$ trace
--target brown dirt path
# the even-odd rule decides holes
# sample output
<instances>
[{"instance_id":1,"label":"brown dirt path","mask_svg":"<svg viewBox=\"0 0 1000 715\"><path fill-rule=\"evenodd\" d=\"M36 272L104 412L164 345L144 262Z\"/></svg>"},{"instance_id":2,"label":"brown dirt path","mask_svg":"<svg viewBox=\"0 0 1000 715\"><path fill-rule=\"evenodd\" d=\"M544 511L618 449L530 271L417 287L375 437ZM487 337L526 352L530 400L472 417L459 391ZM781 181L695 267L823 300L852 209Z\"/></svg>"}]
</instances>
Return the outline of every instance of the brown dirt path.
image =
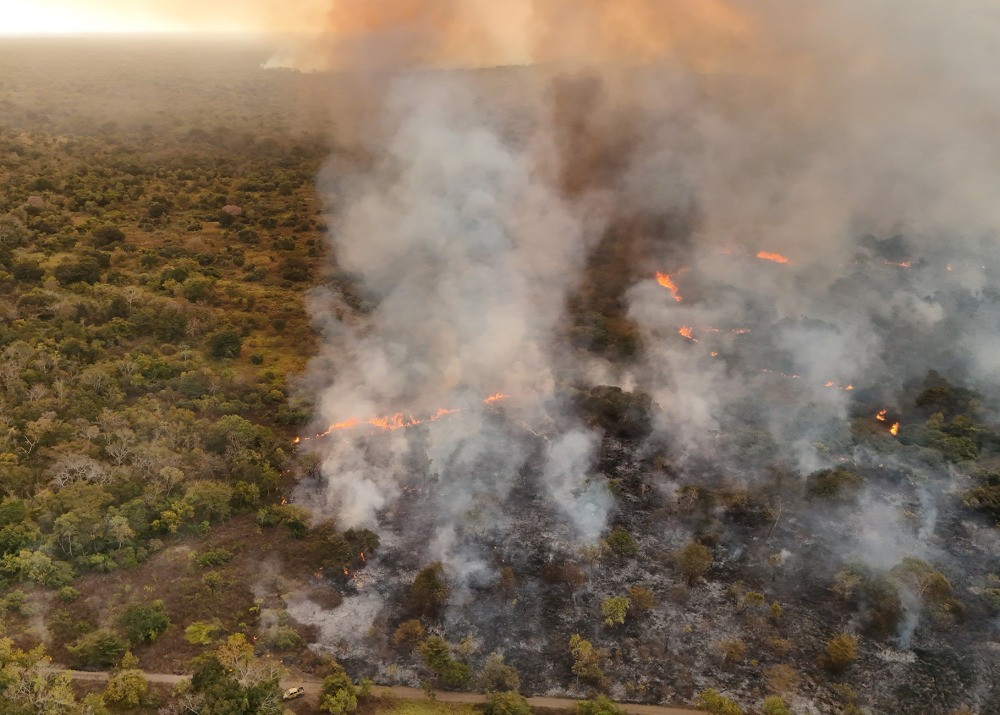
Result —
<instances>
[{"instance_id":1,"label":"brown dirt path","mask_svg":"<svg viewBox=\"0 0 1000 715\"><path fill-rule=\"evenodd\" d=\"M683 708L655 705L624 703L617 703L621 708L632 715L697 715L703 711ZM529 706L557 710L573 710L579 701L574 699L542 696L527 697ZM400 699L419 700L427 698L423 689L398 686L375 686L373 692L377 695L389 695ZM479 693L436 691L435 698L440 702L475 704L486 702L486 697ZM317 700L321 689L321 681L309 678L287 678L281 681L281 689L302 686L310 699ZM54 669L51 670L66 673L74 680L105 682L108 678L108 673ZM143 673L150 683L177 684L191 678L187 675Z\"/></svg>"}]
</instances>

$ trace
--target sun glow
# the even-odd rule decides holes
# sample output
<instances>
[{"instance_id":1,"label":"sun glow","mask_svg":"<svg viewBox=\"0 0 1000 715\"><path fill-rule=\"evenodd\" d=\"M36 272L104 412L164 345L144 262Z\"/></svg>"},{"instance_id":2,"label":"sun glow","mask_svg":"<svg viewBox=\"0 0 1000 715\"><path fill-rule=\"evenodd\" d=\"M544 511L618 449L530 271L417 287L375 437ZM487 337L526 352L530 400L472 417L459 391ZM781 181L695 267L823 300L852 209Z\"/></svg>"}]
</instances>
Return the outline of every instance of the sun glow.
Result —
<instances>
[{"instance_id":1,"label":"sun glow","mask_svg":"<svg viewBox=\"0 0 1000 715\"><path fill-rule=\"evenodd\" d=\"M158 17L143 10L144 3L104 3L67 0L35 0L31 2L19 2L15 0L0 7L0 35L48 35L141 33L182 31L186 29L184 25Z\"/></svg>"}]
</instances>

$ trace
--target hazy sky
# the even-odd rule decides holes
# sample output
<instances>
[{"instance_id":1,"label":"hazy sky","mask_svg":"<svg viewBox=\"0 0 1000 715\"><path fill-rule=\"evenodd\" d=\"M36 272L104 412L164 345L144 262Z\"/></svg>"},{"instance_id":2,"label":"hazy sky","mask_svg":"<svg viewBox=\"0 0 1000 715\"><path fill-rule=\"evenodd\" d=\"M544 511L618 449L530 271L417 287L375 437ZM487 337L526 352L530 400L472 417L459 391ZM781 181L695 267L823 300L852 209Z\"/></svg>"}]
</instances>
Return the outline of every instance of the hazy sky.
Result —
<instances>
[{"instance_id":1,"label":"hazy sky","mask_svg":"<svg viewBox=\"0 0 1000 715\"><path fill-rule=\"evenodd\" d=\"M0 34L22 34L132 32L221 31L304 31L313 27L329 3L324 0L294 0L293 4L278 0L0 0ZM289 5L294 5L294 13L288 10Z\"/></svg>"}]
</instances>

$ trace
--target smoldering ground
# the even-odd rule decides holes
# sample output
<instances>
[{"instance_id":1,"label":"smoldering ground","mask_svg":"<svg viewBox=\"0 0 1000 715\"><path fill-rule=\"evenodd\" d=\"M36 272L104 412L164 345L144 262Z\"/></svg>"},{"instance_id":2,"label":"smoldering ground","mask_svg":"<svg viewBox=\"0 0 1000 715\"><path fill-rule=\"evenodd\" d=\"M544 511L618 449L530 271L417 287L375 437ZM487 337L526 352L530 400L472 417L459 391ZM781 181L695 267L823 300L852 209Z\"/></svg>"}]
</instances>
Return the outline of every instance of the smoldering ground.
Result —
<instances>
[{"instance_id":1,"label":"smoldering ground","mask_svg":"<svg viewBox=\"0 0 1000 715\"><path fill-rule=\"evenodd\" d=\"M552 2L518 4L519 12L496 24L479 3L337 3L330 13L351 36L321 55L370 91L357 104L335 108L364 141L354 162L332 159L321 179L332 216L331 246L338 264L371 300L359 316L336 290L315 292L312 313L326 344L306 382L317 395L317 429L358 421L308 445L322 456L325 495L316 508L342 522L405 533L424 561L440 559L462 583L488 583L499 567L468 524L485 518L487 531L538 540L519 519L517 502L527 475L553 517L565 526L549 552L594 542L623 511L596 466L601 434L582 422L569 395L598 375L650 394L655 404L653 443L668 445L676 470L659 484L669 500L678 480L692 479L709 460L731 485L761 484L777 465L799 475L865 457L852 450L848 421L889 407L906 429L899 397L932 368L992 395L997 311L998 145L997 46L990 40L1000 18L993 2L845 2L819 7L786 2ZM842 541L823 523L815 526L833 562L855 555L879 570L893 567L870 554L918 555L945 563L954 556L932 543L936 526L905 530L885 513L899 511L890 493L869 490L852 520L853 536ZM938 470L933 489L917 490L926 517L950 491L951 473ZM624 324L634 329L635 350L623 361L605 348ZM367 439L397 409L396 430ZM393 518L419 497L420 519ZM589 304L604 310L587 323L574 311ZM673 293L655 280L657 272L673 276ZM514 60L526 66L470 70ZM499 405L483 401L495 392L511 396Z\"/></svg>"}]
</instances>

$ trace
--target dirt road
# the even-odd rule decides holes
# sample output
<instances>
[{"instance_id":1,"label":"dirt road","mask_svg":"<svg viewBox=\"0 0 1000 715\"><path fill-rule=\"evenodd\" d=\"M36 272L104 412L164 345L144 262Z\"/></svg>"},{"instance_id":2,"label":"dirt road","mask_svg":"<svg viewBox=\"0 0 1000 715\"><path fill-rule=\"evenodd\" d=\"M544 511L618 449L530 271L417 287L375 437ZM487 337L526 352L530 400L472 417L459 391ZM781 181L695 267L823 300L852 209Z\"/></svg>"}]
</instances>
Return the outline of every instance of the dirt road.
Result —
<instances>
[{"instance_id":1,"label":"dirt road","mask_svg":"<svg viewBox=\"0 0 1000 715\"><path fill-rule=\"evenodd\" d=\"M619 703L620 708L633 715L697 715L704 711L682 708L641 704ZM573 710L578 702L576 699L541 696L527 697L529 705L540 708L566 710ZM389 695L400 699L419 700L427 698L423 689L395 686L375 686L373 692L377 695ZM487 702L485 696L479 693L436 691L436 699L442 702L475 704ZM314 700L318 700L322 684L321 680L302 678L286 678L281 681L281 688L286 689L297 686L303 687L307 696ZM64 672L75 680L102 682L108 680L108 673L52 669L53 671ZM171 674L145 673L146 678L150 683L176 684L188 680L191 676Z\"/></svg>"}]
</instances>

